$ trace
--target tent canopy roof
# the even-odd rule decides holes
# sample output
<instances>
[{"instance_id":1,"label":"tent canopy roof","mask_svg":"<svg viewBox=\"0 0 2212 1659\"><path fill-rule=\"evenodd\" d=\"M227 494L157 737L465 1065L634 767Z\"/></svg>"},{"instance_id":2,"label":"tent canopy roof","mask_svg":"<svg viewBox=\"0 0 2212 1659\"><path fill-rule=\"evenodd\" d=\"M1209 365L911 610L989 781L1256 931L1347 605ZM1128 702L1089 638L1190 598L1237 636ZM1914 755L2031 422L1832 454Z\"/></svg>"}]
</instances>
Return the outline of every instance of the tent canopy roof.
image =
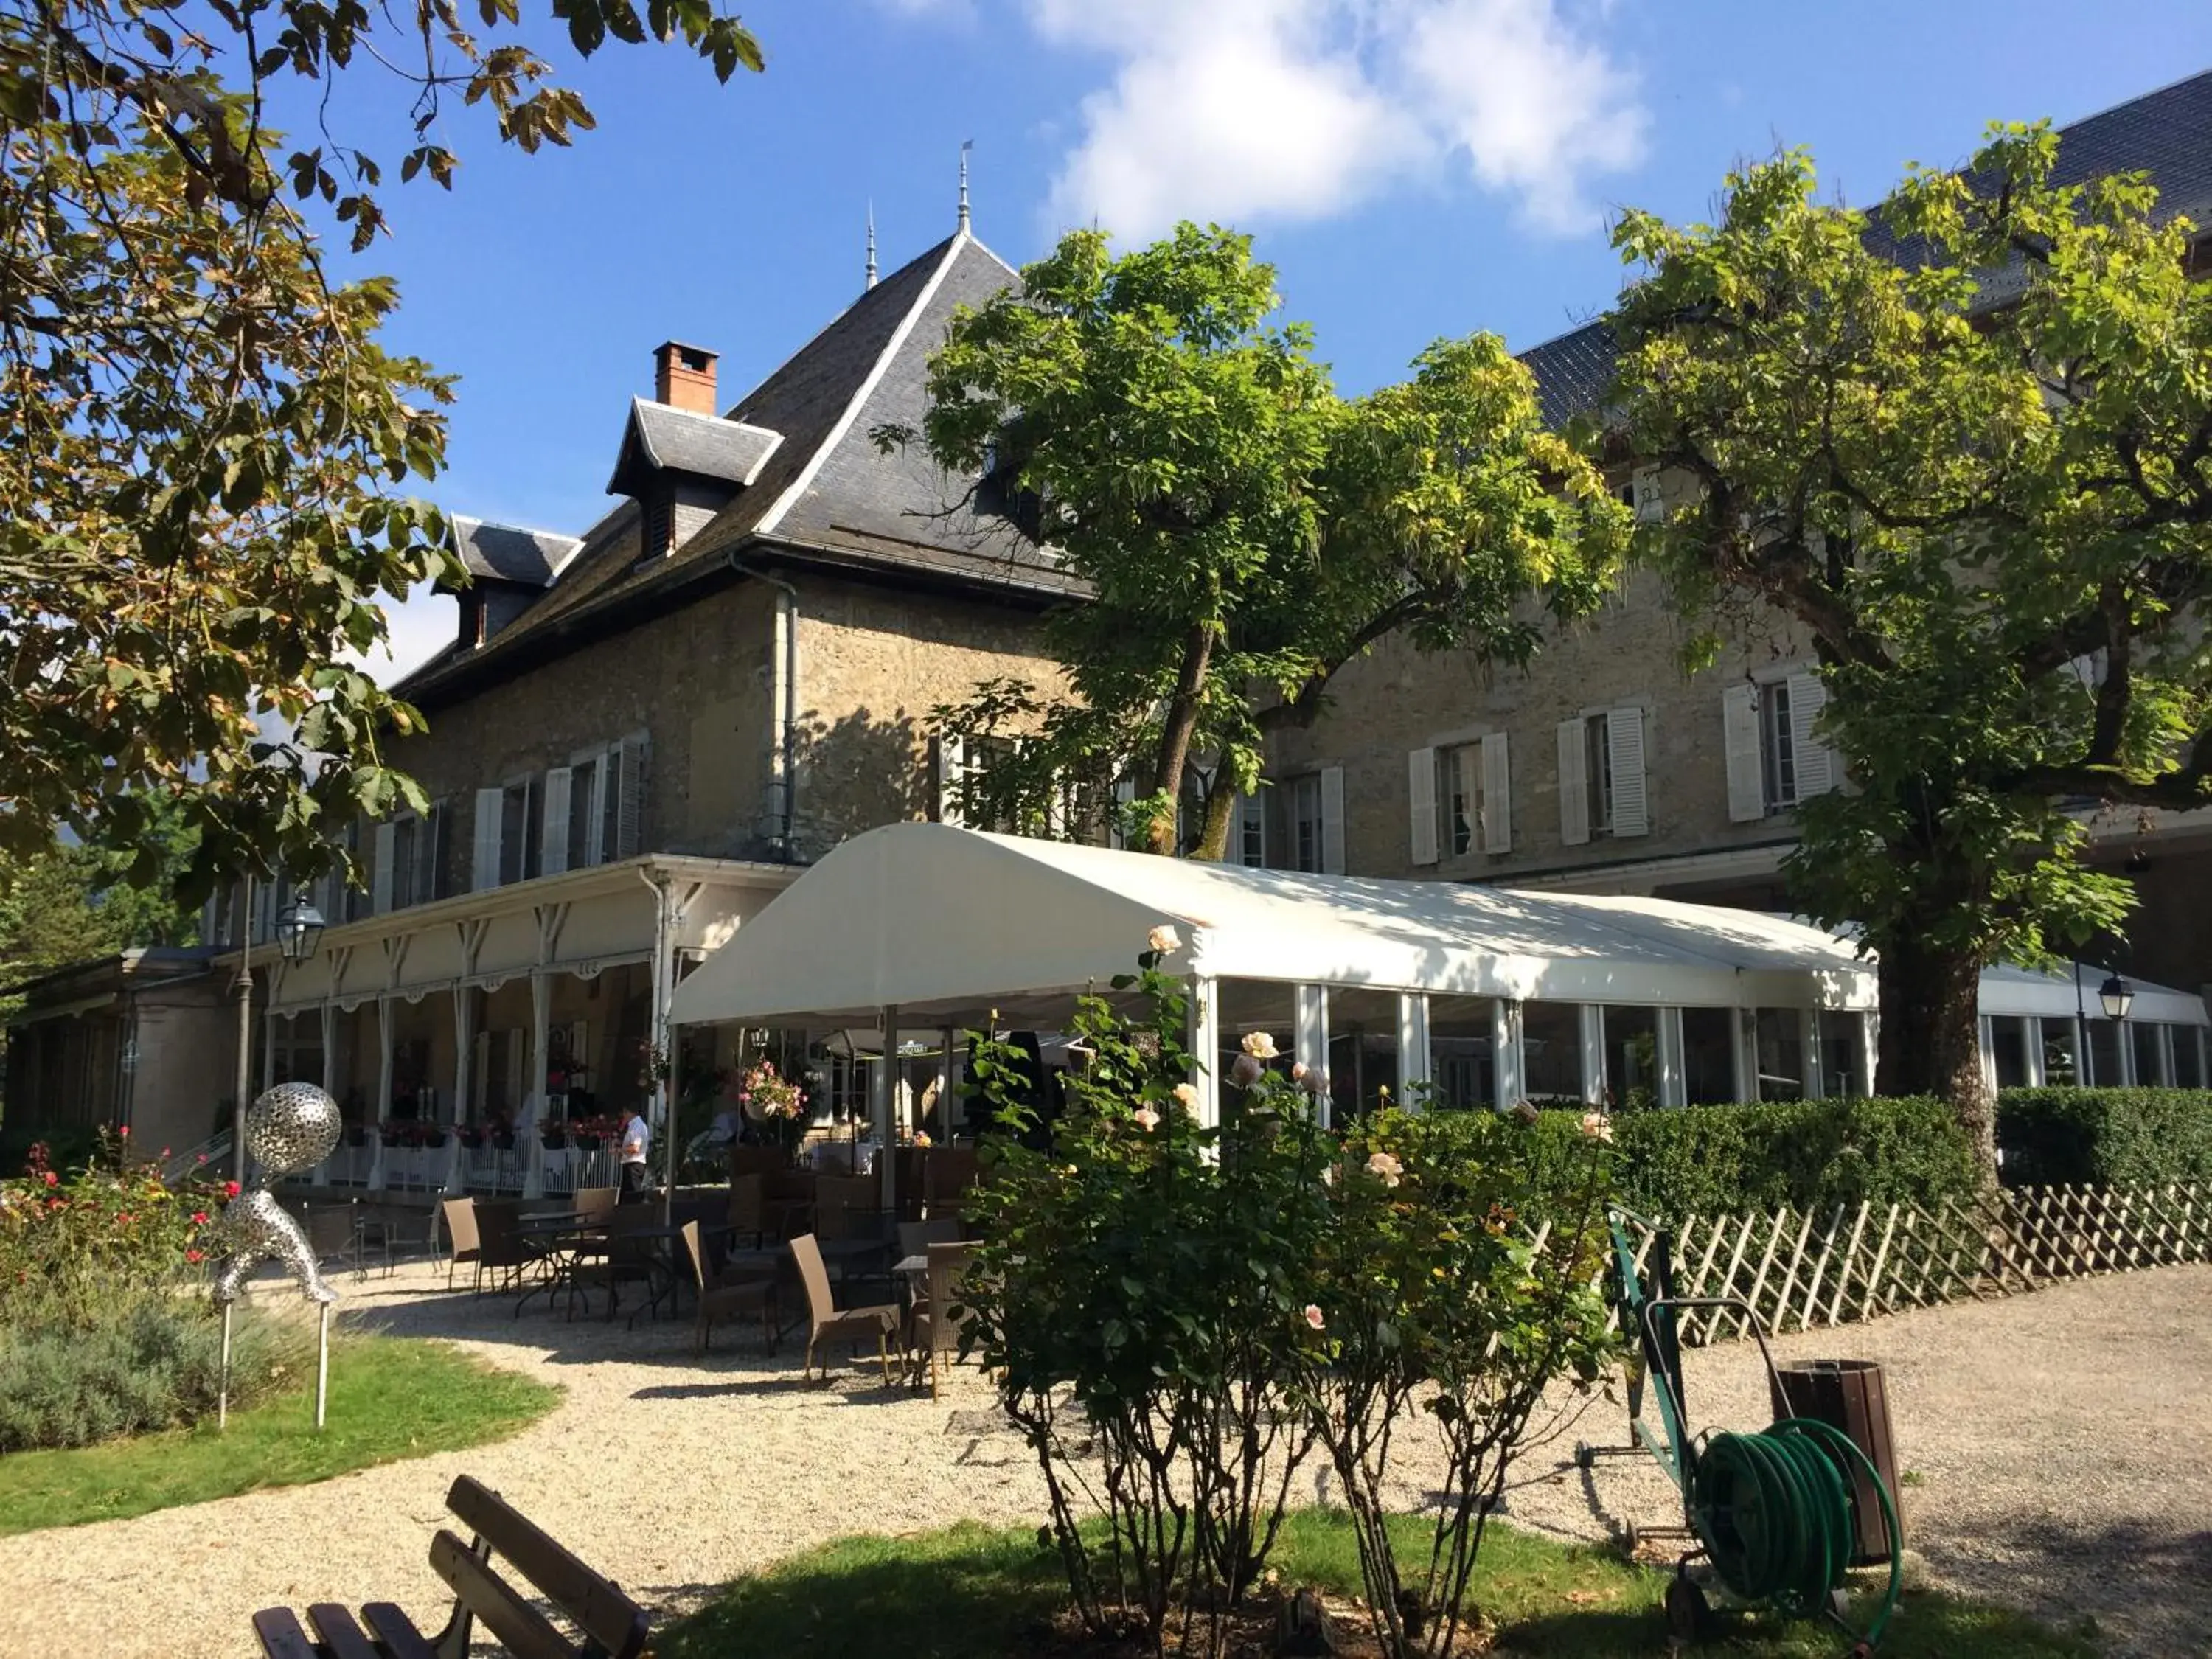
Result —
<instances>
[{"instance_id":1,"label":"tent canopy roof","mask_svg":"<svg viewBox=\"0 0 2212 1659\"><path fill-rule=\"evenodd\" d=\"M1753 913L1645 898L1538 894L1443 882L1382 880L1249 869L911 823L880 827L838 846L744 927L677 988L673 1021L871 1024L880 1007L898 1006L905 1024L979 1024L991 1009L1080 993L1132 969L1154 926L1174 925L1185 942L1176 965L1205 976L1528 1000L1650 1005L1873 1008L1875 970L1845 941L1805 924Z\"/></svg>"}]
</instances>

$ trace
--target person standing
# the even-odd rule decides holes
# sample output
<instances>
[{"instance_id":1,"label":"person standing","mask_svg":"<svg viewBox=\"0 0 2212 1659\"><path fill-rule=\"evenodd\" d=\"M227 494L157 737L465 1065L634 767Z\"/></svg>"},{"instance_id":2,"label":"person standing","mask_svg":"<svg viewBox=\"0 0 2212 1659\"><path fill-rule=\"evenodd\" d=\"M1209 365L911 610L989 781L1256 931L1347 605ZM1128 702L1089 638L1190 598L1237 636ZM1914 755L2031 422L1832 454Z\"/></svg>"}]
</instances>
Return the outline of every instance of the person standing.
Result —
<instances>
[{"instance_id":1,"label":"person standing","mask_svg":"<svg viewBox=\"0 0 2212 1659\"><path fill-rule=\"evenodd\" d=\"M650 1131L640 1109L634 1108L624 1126L621 1135L619 1178L620 1201L627 1203L641 1198L647 1187Z\"/></svg>"}]
</instances>

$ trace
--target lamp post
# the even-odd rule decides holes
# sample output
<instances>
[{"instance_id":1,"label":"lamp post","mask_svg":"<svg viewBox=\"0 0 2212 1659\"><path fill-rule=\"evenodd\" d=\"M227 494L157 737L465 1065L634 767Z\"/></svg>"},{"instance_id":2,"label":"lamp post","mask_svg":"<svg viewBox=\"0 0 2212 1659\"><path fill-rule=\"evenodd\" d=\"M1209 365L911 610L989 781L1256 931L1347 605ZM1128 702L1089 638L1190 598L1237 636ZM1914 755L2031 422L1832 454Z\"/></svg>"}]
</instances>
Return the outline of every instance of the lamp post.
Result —
<instances>
[{"instance_id":1,"label":"lamp post","mask_svg":"<svg viewBox=\"0 0 2212 1659\"><path fill-rule=\"evenodd\" d=\"M252 910L255 878L250 871L244 877L240 915L240 964L237 985L239 1012L238 1048L233 1130L233 1178L243 1188L247 1176L245 1123L251 1086L252 1048ZM296 963L313 955L325 924L320 914L301 889L277 916L273 929L283 960Z\"/></svg>"}]
</instances>

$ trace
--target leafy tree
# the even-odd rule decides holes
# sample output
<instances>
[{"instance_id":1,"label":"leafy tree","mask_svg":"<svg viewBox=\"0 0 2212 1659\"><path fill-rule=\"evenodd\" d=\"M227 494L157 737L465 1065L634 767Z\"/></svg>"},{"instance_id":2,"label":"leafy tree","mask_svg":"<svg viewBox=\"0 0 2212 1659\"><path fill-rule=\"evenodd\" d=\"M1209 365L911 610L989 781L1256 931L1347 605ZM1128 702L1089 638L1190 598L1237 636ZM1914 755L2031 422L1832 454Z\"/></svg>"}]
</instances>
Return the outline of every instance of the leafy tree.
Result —
<instances>
[{"instance_id":1,"label":"leafy tree","mask_svg":"<svg viewBox=\"0 0 2212 1659\"><path fill-rule=\"evenodd\" d=\"M383 636L375 597L458 571L439 515L389 492L410 474L428 478L441 464L449 380L374 341L398 295L381 277L339 285L327 276L308 211L349 227L357 252L384 229L379 160L330 130L337 82L371 64L411 95L414 142L398 171L450 185L458 158L432 137L449 99L489 106L501 138L532 151L593 124L583 103L522 39L515 0L480 0L481 36L447 0L397 13L302 0L184 9L120 0L0 6L0 417L9 434L0 470L0 844L26 854L45 847L56 823L143 852L134 878L154 878L165 835L149 803L174 799L196 836L188 885L202 891L219 872L283 861L298 872L328 859L327 823L419 800L416 786L382 763L381 733L414 728L419 717L337 659ZM702 0L555 0L574 50L679 34L723 77L762 62L753 37ZM320 142L294 149L266 123L270 104L289 100L316 124Z\"/></svg>"},{"instance_id":2,"label":"leafy tree","mask_svg":"<svg viewBox=\"0 0 2212 1659\"><path fill-rule=\"evenodd\" d=\"M2057 139L2045 126L1996 126L1965 173L1916 169L1875 215L1815 203L1813 165L1796 151L1729 176L1718 223L1675 228L1645 212L1625 216L1614 240L1644 273L1620 303L1620 412L1637 453L1687 475L1696 496L1647 532L1650 552L1690 611L1722 621L1741 610L1791 620L1817 650L1828 696L1822 732L1848 769L1845 786L1802 807L1802 839L1786 866L1797 901L1826 924L1857 924L1881 960L1882 1088L1947 1097L1992 1168L1991 1103L1976 1043L1978 973L1996 960L2032 961L2119 921L2133 901L2124 881L2086 867L2081 802L2185 809L2212 805L2212 662L2205 632L2212 550L2212 295L2188 278L2189 225L2157 217L2154 189L2139 175L2055 185Z\"/></svg>"},{"instance_id":3,"label":"leafy tree","mask_svg":"<svg viewBox=\"0 0 2212 1659\"><path fill-rule=\"evenodd\" d=\"M1336 395L1303 324L1279 324L1273 270L1252 259L1248 237L1184 223L1164 241L1115 258L1098 231L1073 233L1011 289L959 318L930 368L931 406L920 434L936 460L1020 507L1091 594L1050 619L1049 637L1073 696L1058 701L1021 682L994 681L939 719L953 731L1030 738L981 783L991 817L1028 821L1048 816L1054 779L1082 779L1092 791L1126 767L1137 780L1132 842L1164 854L1179 850L1178 811L1188 793L1198 805L1197 857L1222 856L1233 794L1257 786L1267 729L1316 717L1334 673L1382 638L1400 632L1424 648L1466 647L1504 662L1525 659L1541 632L1522 601L1533 592L1561 617L1592 609L1626 542L1625 515L1589 459L1542 426L1528 374L1492 336L1438 343L1419 357L1412 380L1354 401ZM887 447L917 436L895 427L876 434Z\"/></svg>"},{"instance_id":4,"label":"leafy tree","mask_svg":"<svg viewBox=\"0 0 2212 1659\"><path fill-rule=\"evenodd\" d=\"M189 945L197 936L197 911L179 900L175 890L192 858L192 836L174 804L161 804L147 814L161 849L153 880L137 886L125 878L137 859L85 845L53 846L33 854L0 854L0 986L17 983L76 963L141 946Z\"/></svg>"}]
</instances>

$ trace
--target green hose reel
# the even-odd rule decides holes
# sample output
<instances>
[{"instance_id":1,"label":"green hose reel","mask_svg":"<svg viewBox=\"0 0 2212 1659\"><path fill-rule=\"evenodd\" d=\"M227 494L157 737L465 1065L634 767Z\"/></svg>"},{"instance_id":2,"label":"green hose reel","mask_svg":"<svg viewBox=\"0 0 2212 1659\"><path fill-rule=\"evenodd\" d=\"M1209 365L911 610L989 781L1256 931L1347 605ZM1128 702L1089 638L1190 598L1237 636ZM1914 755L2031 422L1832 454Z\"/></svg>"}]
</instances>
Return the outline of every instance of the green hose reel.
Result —
<instances>
[{"instance_id":1,"label":"green hose reel","mask_svg":"<svg viewBox=\"0 0 2212 1659\"><path fill-rule=\"evenodd\" d=\"M1686 1432L1675 1313L1686 1308L1728 1308L1741 1313L1759 1347L1778 1403L1784 1396L1757 1314L1738 1297L1676 1297L1665 1230L1621 1210L1611 1218L1622 1311L1637 1339L1644 1370L1631 1387L1631 1417L1636 1440L1656 1457L1683 1496L1687 1534L1699 1547L1683 1557L1666 1601L1670 1626L1678 1637L1694 1637L1711 1621L1704 1594L1687 1576L1688 1565L1702 1553L1730 1596L1747 1604L1770 1607L1790 1617L1829 1617L1855 1639L1854 1654L1872 1653L1894 1612L1901 1579L1901 1528L1893 1495L1863 1449L1827 1422L1790 1417L1756 1433L1716 1432L1692 1440ZM1843 1593L1856 1536L1853 1489L1855 1475L1876 1496L1883 1520L1890 1571L1884 1594L1863 1632L1848 1621ZM1657 1296L1645 1297L1625 1222L1638 1221L1653 1233ZM1639 1410L1647 1384L1657 1407L1662 1426L1656 1432ZM1597 1455L1634 1451L1630 1448L1578 1448L1577 1461L1586 1468Z\"/></svg>"}]
</instances>

